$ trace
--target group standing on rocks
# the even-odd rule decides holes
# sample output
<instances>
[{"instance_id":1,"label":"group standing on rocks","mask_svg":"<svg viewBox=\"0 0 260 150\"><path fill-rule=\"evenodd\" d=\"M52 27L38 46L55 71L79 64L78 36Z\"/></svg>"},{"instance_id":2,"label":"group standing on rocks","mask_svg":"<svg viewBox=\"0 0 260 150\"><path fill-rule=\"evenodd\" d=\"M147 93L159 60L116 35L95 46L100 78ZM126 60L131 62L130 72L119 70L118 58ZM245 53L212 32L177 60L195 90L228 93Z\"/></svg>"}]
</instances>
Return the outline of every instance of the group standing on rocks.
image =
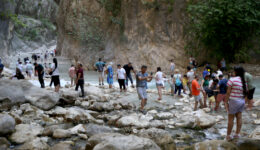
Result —
<instances>
[{"instance_id":1,"label":"group standing on rocks","mask_svg":"<svg viewBox=\"0 0 260 150\"><path fill-rule=\"evenodd\" d=\"M204 69L200 74L197 68L198 66L197 62L194 58L190 58L190 63L187 68L187 72L183 74L177 68L173 60L170 60L170 78L167 78L167 74L163 73L161 67L158 67L154 76L152 71L149 75L147 71L148 66L142 65L140 71L134 70L131 62L124 65L118 64L115 74L113 69L113 63L111 62L107 64L100 57L94 66L98 73L99 86L104 86L104 79L106 75L109 88L113 88L114 80L114 74L119 84L120 92L126 92L128 87L128 82L130 79L131 87L134 88L134 82L131 73L134 73L136 80L136 88L137 94L141 102L140 109L141 112L145 113L144 107L147 103L147 95L148 83L155 79L155 83L158 93L158 102L163 101L163 94L162 90L166 88L165 83L168 81L171 91L171 95L173 96L177 94L180 97L187 93L190 97L194 97L194 112L199 108L204 108L209 107L213 111L217 112L222 101L228 114L228 127L226 139L228 140L232 139L231 133L233 126L234 119L237 118L237 126L234 138L239 138L242 124L242 113L245 107L246 103L248 103L248 109L252 109L254 90L255 92L255 87L253 84L253 77L241 67L235 67L233 71L228 74L225 59L222 59L218 65L218 70L214 72L210 65L211 64L206 64ZM37 76L41 86L41 88L45 88L44 77L46 74L51 76L51 80L50 87L54 82L55 92L59 92L60 86L60 76L57 58L54 57L55 52L51 53L53 57L53 62L48 67L46 64L48 57L48 53L44 54L45 64L44 66L36 60L40 58L34 54L32 56L35 68L34 67L35 76ZM85 97L84 88L84 75L83 64L79 63L71 66L68 71L68 74L71 80L71 87L75 86L75 90L81 89L81 97ZM23 71L25 71L28 77L31 78L33 71L33 67L27 56L24 60L24 67L20 59L17 60L16 73L10 78L24 79ZM0 59L0 77L4 67ZM201 82L198 81L202 78ZM227 77L224 73L227 73Z\"/></svg>"}]
</instances>

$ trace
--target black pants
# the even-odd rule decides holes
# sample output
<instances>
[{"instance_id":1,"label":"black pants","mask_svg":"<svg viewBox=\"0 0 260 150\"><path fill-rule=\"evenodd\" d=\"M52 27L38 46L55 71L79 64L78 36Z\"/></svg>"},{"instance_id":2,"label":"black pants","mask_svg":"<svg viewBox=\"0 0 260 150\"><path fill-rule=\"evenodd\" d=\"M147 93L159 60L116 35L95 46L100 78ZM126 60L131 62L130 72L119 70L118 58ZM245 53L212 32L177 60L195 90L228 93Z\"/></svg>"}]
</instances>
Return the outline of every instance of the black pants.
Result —
<instances>
[{"instance_id":1,"label":"black pants","mask_svg":"<svg viewBox=\"0 0 260 150\"><path fill-rule=\"evenodd\" d=\"M128 79L130 79L131 84L133 84L133 80L131 74L130 72L130 74L126 74L126 84L128 87Z\"/></svg>"},{"instance_id":2,"label":"black pants","mask_svg":"<svg viewBox=\"0 0 260 150\"><path fill-rule=\"evenodd\" d=\"M41 85L41 88L45 88L45 84L43 79L44 73L43 74L39 74L38 77L38 79Z\"/></svg>"},{"instance_id":3,"label":"black pants","mask_svg":"<svg viewBox=\"0 0 260 150\"><path fill-rule=\"evenodd\" d=\"M75 90L78 91L79 86L81 88L82 96L82 97L86 96L84 94L84 79L79 79L77 84L76 85L76 86Z\"/></svg>"},{"instance_id":4,"label":"black pants","mask_svg":"<svg viewBox=\"0 0 260 150\"><path fill-rule=\"evenodd\" d=\"M176 84L175 86L175 95L178 91L178 95L181 95L182 85L177 86Z\"/></svg>"},{"instance_id":5,"label":"black pants","mask_svg":"<svg viewBox=\"0 0 260 150\"><path fill-rule=\"evenodd\" d=\"M126 88L125 84L125 80L123 79L118 79L118 82L121 90L123 87L124 91Z\"/></svg>"}]
</instances>

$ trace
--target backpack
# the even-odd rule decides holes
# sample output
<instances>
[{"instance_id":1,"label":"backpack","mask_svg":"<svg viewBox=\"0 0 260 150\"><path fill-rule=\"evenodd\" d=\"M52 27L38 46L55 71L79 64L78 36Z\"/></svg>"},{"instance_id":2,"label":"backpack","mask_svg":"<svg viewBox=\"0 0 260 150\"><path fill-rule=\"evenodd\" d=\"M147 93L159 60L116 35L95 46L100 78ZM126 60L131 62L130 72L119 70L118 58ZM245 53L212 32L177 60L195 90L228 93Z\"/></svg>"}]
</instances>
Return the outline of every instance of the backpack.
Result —
<instances>
[{"instance_id":1,"label":"backpack","mask_svg":"<svg viewBox=\"0 0 260 150\"><path fill-rule=\"evenodd\" d=\"M175 82L176 86L180 86L182 83L179 76L178 75Z\"/></svg>"},{"instance_id":2,"label":"backpack","mask_svg":"<svg viewBox=\"0 0 260 150\"><path fill-rule=\"evenodd\" d=\"M100 62L95 66L97 66L97 70L100 72L104 71L103 70L103 66L104 67L102 63Z\"/></svg>"}]
</instances>

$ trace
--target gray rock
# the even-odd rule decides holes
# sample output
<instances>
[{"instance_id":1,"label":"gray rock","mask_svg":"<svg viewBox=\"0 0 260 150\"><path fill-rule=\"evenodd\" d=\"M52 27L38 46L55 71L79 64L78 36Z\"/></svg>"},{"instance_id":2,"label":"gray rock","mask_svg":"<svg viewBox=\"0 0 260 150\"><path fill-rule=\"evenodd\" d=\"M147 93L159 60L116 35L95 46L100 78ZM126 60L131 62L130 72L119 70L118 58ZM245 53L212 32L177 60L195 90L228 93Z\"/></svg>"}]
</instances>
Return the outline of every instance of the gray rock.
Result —
<instances>
[{"instance_id":1,"label":"gray rock","mask_svg":"<svg viewBox=\"0 0 260 150\"><path fill-rule=\"evenodd\" d=\"M142 129L137 135L142 137L151 139L152 140L163 150L176 150L176 146L174 141L172 137L169 133L169 132L166 131L161 129L153 128L152 128L145 130L146 129Z\"/></svg>"},{"instance_id":2,"label":"gray rock","mask_svg":"<svg viewBox=\"0 0 260 150\"><path fill-rule=\"evenodd\" d=\"M41 138L36 138L28 142L27 142L18 148L16 149L21 150L49 150L49 145L47 144L48 138L44 138L45 137Z\"/></svg>"},{"instance_id":3,"label":"gray rock","mask_svg":"<svg viewBox=\"0 0 260 150\"><path fill-rule=\"evenodd\" d=\"M72 133L68 130L61 129L57 129L55 130L54 130L53 134L53 138L66 138L71 137Z\"/></svg>"},{"instance_id":4,"label":"gray rock","mask_svg":"<svg viewBox=\"0 0 260 150\"><path fill-rule=\"evenodd\" d=\"M6 138L2 137L0 137L0 150L5 150L9 148L11 144L10 143Z\"/></svg>"},{"instance_id":5,"label":"gray rock","mask_svg":"<svg viewBox=\"0 0 260 150\"><path fill-rule=\"evenodd\" d=\"M212 140L210 141L205 141L194 144L192 148L190 149L195 150L239 150L237 146L232 143L228 142L224 140Z\"/></svg>"},{"instance_id":6,"label":"gray rock","mask_svg":"<svg viewBox=\"0 0 260 150\"><path fill-rule=\"evenodd\" d=\"M103 134L98 134L91 137L88 139L89 144L87 144L86 149L94 148L94 150L102 150L106 149L115 150L160 150L160 149L152 140L145 138L143 138L132 135L125 136L125 135L114 133L105 133Z\"/></svg>"},{"instance_id":7,"label":"gray rock","mask_svg":"<svg viewBox=\"0 0 260 150\"><path fill-rule=\"evenodd\" d=\"M50 148L50 150L72 150L73 148L72 149L72 144L70 143L65 142L61 142L57 144Z\"/></svg>"},{"instance_id":8,"label":"gray rock","mask_svg":"<svg viewBox=\"0 0 260 150\"><path fill-rule=\"evenodd\" d=\"M0 135L5 135L11 133L15 130L15 127L16 123L14 118L7 114L0 114Z\"/></svg>"},{"instance_id":9,"label":"gray rock","mask_svg":"<svg viewBox=\"0 0 260 150\"><path fill-rule=\"evenodd\" d=\"M28 142L36 138L37 136L42 134L43 130L43 129L40 125L36 124L20 124L15 127L15 129L16 131L11 135L10 140L15 143L21 144L27 142Z\"/></svg>"},{"instance_id":10,"label":"gray rock","mask_svg":"<svg viewBox=\"0 0 260 150\"><path fill-rule=\"evenodd\" d=\"M255 139L260 140L260 126L258 126L250 135L249 137L253 139Z\"/></svg>"},{"instance_id":11,"label":"gray rock","mask_svg":"<svg viewBox=\"0 0 260 150\"><path fill-rule=\"evenodd\" d=\"M144 115L134 113L127 116L124 116L117 121L117 125L120 127L125 127L134 126L138 128L145 128L149 127L151 118Z\"/></svg>"},{"instance_id":12,"label":"gray rock","mask_svg":"<svg viewBox=\"0 0 260 150\"><path fill-rule=\"evenodd\" d=\"M48 110L52 108L57 104L59 100L59 96L57 93L36 87L32 85L32 84L25 80L1 80L0 85L0 110L5 110L16 104L20 104L23 103L28 102L37 107L44 110Z\"/></svg>"},{"instance_id":13,"label":"gray rock","mask_svg":"<svg viewBox=\"0 0 260 150\"><path fill-rule=\"evenodd\" d=\"M91 136L96 134L107 133L113 133L114 131L114 130L107 126L102 125L98 125L90 123L91 124L87 124L86 128L86 132L88 136Z\"/></svg>"}]
</instances>

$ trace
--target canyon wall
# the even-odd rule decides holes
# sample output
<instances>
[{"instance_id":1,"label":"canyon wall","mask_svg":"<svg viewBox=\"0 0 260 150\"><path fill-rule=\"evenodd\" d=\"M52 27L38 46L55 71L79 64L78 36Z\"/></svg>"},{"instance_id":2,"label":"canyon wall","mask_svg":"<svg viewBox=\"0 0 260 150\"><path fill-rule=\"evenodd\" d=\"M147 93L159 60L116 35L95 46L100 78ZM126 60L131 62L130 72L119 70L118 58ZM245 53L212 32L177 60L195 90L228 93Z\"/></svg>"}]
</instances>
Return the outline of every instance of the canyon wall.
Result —
<instances>
[{"instance_id":1,"label":"canyon wall","mask_svg":"<svg viewBox=\"0 0 260 150\"><path fill-rule=\"evenodd\" d=\"M187 59L184 48L185 44L183 35L186 15L186 1L180 0L166 0L162 1L150 0L60 0L59 9L57 20L58 30L58 39L57 50L61 55L70 57L80 61L89 69L93 69L94 62L101 58L108 62L112 61L114 64L132 62L137 67L145 64L154 69L159 66L163 68L169 70L169 60L173 59L178 67L184 67L187 63Z\"/></svg>"},{"instance_id":2,"label":"canyon wall","mask_svg":"<svg viewBox=\"0 0 260 150\"><path fill-rule=\"evenodd\" d=\"M12 55L22 52L32 52L40 48L45 49L56 44L56 25L55 27L56 20L56 16L58 11L58 7L57 3L52 0L0 0L0 53L1 53L0 57L7 66L12 61Z\"/></svg>"}]
</instances>

